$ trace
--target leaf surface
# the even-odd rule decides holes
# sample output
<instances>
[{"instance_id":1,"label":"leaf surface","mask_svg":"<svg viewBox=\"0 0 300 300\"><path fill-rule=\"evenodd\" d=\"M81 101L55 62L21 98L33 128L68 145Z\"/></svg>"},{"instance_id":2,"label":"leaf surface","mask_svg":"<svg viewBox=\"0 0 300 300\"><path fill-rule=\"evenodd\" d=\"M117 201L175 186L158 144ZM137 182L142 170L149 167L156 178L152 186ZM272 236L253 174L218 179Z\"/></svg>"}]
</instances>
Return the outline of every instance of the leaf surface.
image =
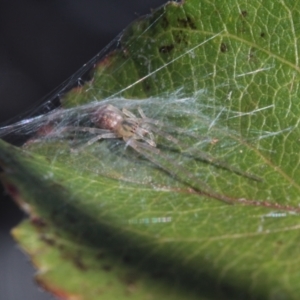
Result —
<instances>
[{"instance_id":1,"label":"leaf surface","mask_svg":"<svg viewBox=\"0 0 300 300\"><path fill-rule=\"evenodd\" d=\"M158 132L155 136L159 153L150 150L139 153L127 147L123 140L102 140L76 153L78 135L72 140L57 137L53 139L34 138L22 150L0 143L0 160L4 170L3 182L13 196L30 214L32 220L15 229L14 234L42 271L38 276L39 281L58 296L67 299L120 299L127 297L139 299L159 298L174 299L299 299L299 251L296 245L299 238L299 129L298 120L299 58L298 1L259 2L237 1L205 1L187 0L183 3L170 3L132 24L123 34L118 47L96 64L91 74L91 80L65 94L62 107L58 112L62 117L49 129L55 132L65 126L87 126L92 118L97 103L111 103L121 108L125 107L137 115L140 106L147 117L159 121ZM162 135L162 130L180 141L178 145ZM36 128L40 121L33 121L30 126Z\"/></svg>"}]
</instances>

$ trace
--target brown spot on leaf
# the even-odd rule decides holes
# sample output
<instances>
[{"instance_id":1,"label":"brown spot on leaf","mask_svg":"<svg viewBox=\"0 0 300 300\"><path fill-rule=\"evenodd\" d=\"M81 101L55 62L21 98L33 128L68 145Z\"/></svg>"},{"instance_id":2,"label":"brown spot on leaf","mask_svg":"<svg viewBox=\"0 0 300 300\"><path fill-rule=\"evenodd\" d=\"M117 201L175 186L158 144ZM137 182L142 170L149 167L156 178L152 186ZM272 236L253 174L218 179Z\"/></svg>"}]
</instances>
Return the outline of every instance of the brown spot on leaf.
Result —
<instances>
[{"instance_id":1,"label":"brown spot on leaf","mask_svg":"<svg viewBox=\"0 0 300 300\"><path fill-rule=\"evenodd\" d=\"M178 18L178 25L179 23L180 27L189 28L194 30L197 29L197 28L194 22L191 18L192 17L187 16L186 18Z\"/></svg>"},{"instance_id":2,"label":"brown spot on leaf","mask_svg":"<svg viewBox=\"0 0 300 300\"><path fill-rule=\"evenodd\" d=\"M161 24L164 30L165 29L166 30L169 26L169 22L168 18L164 15L162 19Z\"/></svg>"},{"instance_id":3,"label":"brown spot on leaf","mask_svg":"<svg viewBox=\"0 0 300 300\"><path fill-rule=\"evenodd\" d=\"M246 16L247 18L248 12L246 10L242 10L244 11L241 11L241 16L245 18Z\"/></svg>"},{"instance_id":4,"label":"brown spot on leaf","mask_svg":"<svg viewBox=\"0 0 300 300\"><path fill-rule=\"evenodd\" d=\"M265 37L265 33L263 32L262 31L260 35L263 39Z\"/></svg>"},{"instance_id":5,"label":"brown spot on leaf","mask_svg":"<svg viewBox=\"0 0 300 300\"><path fill-rule=\"evenodd\" d=\"M108 272L112 270L112 266L107 264L105 265L103 265L102 268L103 270Z\"/></svg>"},{"instance_id":6,"label":"brown spot on leaf","mask_svg":"<svg viewBox=\"0 0 300 300\"><path fill-rule=\"evenodd\" d=\"M40 217L36 216L32 216L31 219L31 223L35 226L41 228L46 227L47 223Z\"/></svg>"},{"instance_id":7,"label":"brown spot on leaf","mask_svg":"<svg viewBox=\"0 0 300 300\"><path fill-rule=\"evenodd\" d=\"M164 45L159 48L159 52L162 53L169 53L174 49L174 45L172 44L168 45Z\"/></svg>"},{"instance_id":8,"label":"brown spot on leaf","mask_svg":"<svg viewBox=\"0 0 300 300\"><path fill-rule=\"evenodd\" d=\"M56 241L54 239L47 236L43 234L42 236L41 234L41 240L50 246L54 246L56 245Z\"/></svg>"},{"instance_id":9,"label":"brown spot on leaf","mask_svg":"<svg viewBox=\"0 0 300 300\"><path fill-rule=\"evenodd\" d=\"M151 84L150 86L149 82L145 81L144 83L144 87L145 91L149 92L151 89Z\"/></svg>"},{"instance_id":10,"label":"brown spot on leaf","mask_svg":"<svg viewBox=\"0 0 300 300\"><path fill-rule=\"evenodd\" d=\"M228 48L226 44L222 42L220 47L220 51L223 53L227 52L228 50Z\"/></svg>"},{"instance_id":11,"label":"brown spot on leaf","mask_svg":"<svg viewBox=\"0 0 300 300\"><path fill-rule=\"evenodd\" d=\"M249 24L247 22L246 17L248 16L248 12L246 10L242 10L241 12L240 10L239 19L240 19L238 23L237 24L238 31L242 33L246 33L249 32Z\"/></svg>"},{"instance_id":12,"label":"brown spot on leaf","mask_svg":"<svg viewBox=\"0 0 300 300\"><path fill-rule=\"evenodd\" d=\"M80 257L75 257L73 261L74 261L74 263L80 270L85 271L89 268L83 263L83 262Z\"/></svg>"}]
</instances>

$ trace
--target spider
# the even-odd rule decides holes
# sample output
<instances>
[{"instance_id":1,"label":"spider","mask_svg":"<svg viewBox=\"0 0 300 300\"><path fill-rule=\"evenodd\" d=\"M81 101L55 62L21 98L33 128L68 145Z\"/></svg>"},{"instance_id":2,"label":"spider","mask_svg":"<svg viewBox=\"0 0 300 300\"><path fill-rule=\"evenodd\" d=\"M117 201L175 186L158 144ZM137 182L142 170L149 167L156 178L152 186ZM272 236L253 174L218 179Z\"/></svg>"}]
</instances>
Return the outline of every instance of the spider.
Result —
<instances>
[{"instance_id":1,"label":"spider","mask_svg":"<svg viewBox=\"0 0 300 300\"><path fill-rule=\"evenodd\" d=\"M93 113L91 120L95 127L81 127L67 126L63 128L62 132L74 131L88 132L97 136L92 138L85 144L78 149L73 149L74 152L78 151L85 147L89 146L102 139L118 139L122 138L126 143L126 147L130 147L136 150L138 146L157 153L161 152L156 147L153 131L158 133L159 129L155 127L159 124L159 121L153 119L147 118L141 108L137 108L142 118L139 118L125 108L121 110L111 104L102 106ZM173 137L161 131L160 133L167 139L175 143L179 142Z\"/></svg>"},{"instance_id":2,"label":"spider","mask_svg":"<svg viewBox=\"0 0 300 300\"><path fill-rule=\"evenodd\" d=\"M154 140L154 136L152 131L156 131L154 125L158 125L158 121L151 119L146 117L144 113L140 107L138 109L141 118L139 118L125 108L123 108L121 112L117 107L110 105L106 105L101 107L96 111L92 120L96 127L109 131L106 133L104 132L88 142L89 145L100 139L105 138L122 138L126 143L126 147L129 146L135 149L138 146L147 148L157 152L156 144ZM165 136L169 139L176 140L170 136ZM139 140L145 141L143 143L139 142Z\"/></svg>"},{"instance_id":3,"label":"spider","mask_svg":"<svg viewBox=\"0 0 300 300\"><path fill-rule=\"evenodd\" d=\"M125 143L125 148L130 147L167 173L187 184L195 190L212 197L230 203L232 203L237 200L220 194L215 191L203 181L195 176L186 169L173 161L161 152L157 147L155 140L154 134L159 135L179 147L184 148L176 138L161 129L165 125L161 122L154 119L148 118L140 107L138 109L139 117L134 114L125 108L121 109L109 104L99 107L96 111L92 113L91 121L95 127L65 127L62 131L75 131L88 132L97 136L92 138L85 144L78 149L73 150L76 152L102 139L123 139ZM204 152L198 151L197 158L210 163L218 167L228 170L252 180L261 181L261 179L255 175L243 171L220 160L216 159ZM175 131L183 132L179 127Z\"/></svg>"}]
</instances>

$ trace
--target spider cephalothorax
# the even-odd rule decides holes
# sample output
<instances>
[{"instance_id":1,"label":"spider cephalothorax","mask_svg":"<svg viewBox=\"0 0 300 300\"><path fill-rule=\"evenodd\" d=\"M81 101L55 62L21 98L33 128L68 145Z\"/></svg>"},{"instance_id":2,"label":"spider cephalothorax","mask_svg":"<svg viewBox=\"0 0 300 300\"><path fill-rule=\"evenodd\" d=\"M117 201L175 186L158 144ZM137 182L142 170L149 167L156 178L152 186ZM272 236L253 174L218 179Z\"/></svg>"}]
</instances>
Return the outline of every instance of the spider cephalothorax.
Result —
<instances>
[{"instance_id":1,"label":"spider cephalothorax","mask_svg":"<svg viewBox=\"0 0 300 300\"><path fill-rule=\"evenodd\" d=\"M132 113L125 109L121 110L114 106L110 105L104 105L97 110L94 115L92 121L97 128L105 130L110 131L111 135L111 138L123 138L123 140L127 142L128 145L133 146L136 140L141 140L145 142L151 146L156 147L153 134L151 131L153 126L154 120L145 117L145 115L139 107L140 118L136 116ZM97 139L108 138L107 134L103 132L106 135L102 137L100 133Z\"/></svg>"}]
</instances>

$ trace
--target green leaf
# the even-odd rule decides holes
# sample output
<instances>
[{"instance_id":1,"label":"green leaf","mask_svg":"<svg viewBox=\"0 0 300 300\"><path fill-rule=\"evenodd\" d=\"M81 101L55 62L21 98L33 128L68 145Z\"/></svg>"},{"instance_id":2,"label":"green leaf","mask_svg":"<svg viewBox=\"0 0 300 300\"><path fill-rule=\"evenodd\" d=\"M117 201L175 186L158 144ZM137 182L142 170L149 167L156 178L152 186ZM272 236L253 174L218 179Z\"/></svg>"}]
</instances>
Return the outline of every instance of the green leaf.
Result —
<instances>
[{"instance_id":1,"label":"green leaf","mask_svg":"<svg viewBox=\"0 0 300 300\"><path fill-rule=\"evenodd\" d=\"M299 55L299 31L297 27L300 9L299 2L219 1L186 0L182 3L170 2L150 15L135 22L124 32L118 47L94 66L89 82L67 93L63 100L63 108L41 119L33 119L21 130L36 129L40 126L40 136L33 139L21 150L0 142L0 162L4 169L3 182L12 195L31 216L31 222L26 222L13 232L16 237L42 272L37 276L43 285L61 297L68 299L121 299L127 297L135 298L196 299L298 299L300 292L298 286L300 276L298 263L300 255L297 245L299 238L299 127L298 123ZM71 138L62 128L94 126L93 121L97 116L97 110L103 103L126 108L136 115L140 106L147 117L158 121L153 129L157 148L130 148L121 140L103 140L77 151L92 136L86 132L75 132Z\"/></svg>"}]
</instances>

